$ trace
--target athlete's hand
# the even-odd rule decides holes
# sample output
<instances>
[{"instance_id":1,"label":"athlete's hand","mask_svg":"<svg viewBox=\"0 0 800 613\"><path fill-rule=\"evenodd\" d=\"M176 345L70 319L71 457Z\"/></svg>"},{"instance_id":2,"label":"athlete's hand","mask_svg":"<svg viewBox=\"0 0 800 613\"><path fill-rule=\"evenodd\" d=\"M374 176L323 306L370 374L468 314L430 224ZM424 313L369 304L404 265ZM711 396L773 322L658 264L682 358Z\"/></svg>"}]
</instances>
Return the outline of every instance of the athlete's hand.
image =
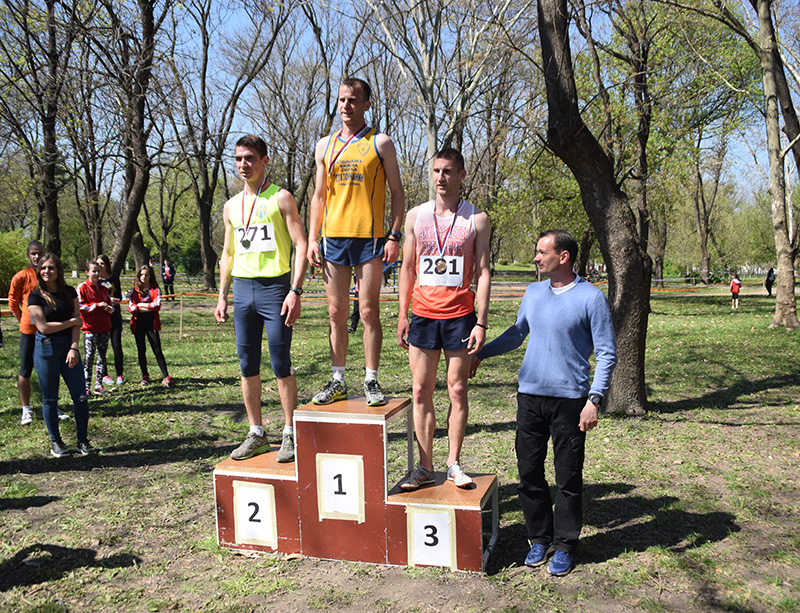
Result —
<instances>
[{"instance_id":1,"label":"athlete's hand","mask_svg":"<svg viewBox=\"0 0 800 613\"><path fill-rule=\"evenodd\" d=\"M475 355L482 348L485 343L485 337L486 333L485 329L476 324L472 329L467 347L469 348L468 355Z\"/></svg>"},{"instance_id":2,"label":"athlete's hand","mask_svg":"<svg viewBox=\"0 0 800 613\"><path fill-rule=\"evenodd\" d=\"M473 378L475 376L479 366L481 364L482 360L475 355L473 355L472 360L470 365L469 378Z\"/></svg>"},{"instance_id":3,"label":"athlete's hand","mask_svg":"<svg viewBox=\"0 0 800 613\"><path fill-rule=\"evenodd\" d=\"M399 241L395 240L388 240L388 238L385 242L384 249L383 262L388 263L393 263L398 259L399 255Z\"/></svg>"},{"instance_id":4,"label":"athlete's hand","mask_svg":"<svg viewBox=\"0 0 800 613\"><path fill-rule=\"evenodd\" d=\"M322 261L319 244L317 240L309 240L308 243L307 255L307 259L310 265L317 267L321 267Z\"/></svg>"},{"instance_id":5,"label":"athlete's hand","mask_svg":"<svg viewBox=\"0 0 800 613\"><path fill-rule=\"evenodd\" d=\"M285 323L286 327L291 327L299 318L301 310L301 300L297 293L292 291L289 291L283 303L281 311L281 316L286 316Z\"/></svg>"},{"instance_id":6,"label":"athlete's hand","mask_svg":"<svg viewBox=\"0 0 800 613\"><path fill-rule=\"evenodd\" d=\"M407 339L410 325L407 317L405 318L399 318L397 330L397 337L398 343L401 348L408 349L409 345Z\"/></svg>"},{"instance_id":7,"label":"athlete's hand","mask_svg":"<svg viewBox=\"0 0 800 613\"><path fill-rule=\"evenodd\" d=\"M225 323L228 319L227 306L228 308L227 298L220 297L214 312L215 317L218 323Z\"/></svg>"}]
</instances>

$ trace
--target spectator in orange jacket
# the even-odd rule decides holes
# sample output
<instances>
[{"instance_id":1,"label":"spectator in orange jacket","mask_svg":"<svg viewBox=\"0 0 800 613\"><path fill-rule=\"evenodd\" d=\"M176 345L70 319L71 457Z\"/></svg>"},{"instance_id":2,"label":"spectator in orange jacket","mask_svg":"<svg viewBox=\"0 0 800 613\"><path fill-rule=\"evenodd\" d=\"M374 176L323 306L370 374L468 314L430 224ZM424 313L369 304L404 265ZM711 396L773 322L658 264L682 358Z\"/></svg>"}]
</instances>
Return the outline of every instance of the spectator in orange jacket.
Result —
<instances>
[{"instance_id":1,"label":"spectator in orange jacket","mask_svg":"<svg viewBox=\"0 0 800 613\"><path fill-rule=\"evenodd\" d=\"M27 425L31 423L33 418L33 411L30 405L31 389L30 377L33 371L33 355L36 327L31 321L28 309L27 300L28 294L38 285L37 274L38 263L44 252L44 245L38 241L33 241L28 245L27 254L30 263L28 267L18 272L12 279L9 294L9 306L19 323L20 335L19 346L20 366L17 383L18 394L22 407L21 425Z\"/></svg>"}]
</instances>

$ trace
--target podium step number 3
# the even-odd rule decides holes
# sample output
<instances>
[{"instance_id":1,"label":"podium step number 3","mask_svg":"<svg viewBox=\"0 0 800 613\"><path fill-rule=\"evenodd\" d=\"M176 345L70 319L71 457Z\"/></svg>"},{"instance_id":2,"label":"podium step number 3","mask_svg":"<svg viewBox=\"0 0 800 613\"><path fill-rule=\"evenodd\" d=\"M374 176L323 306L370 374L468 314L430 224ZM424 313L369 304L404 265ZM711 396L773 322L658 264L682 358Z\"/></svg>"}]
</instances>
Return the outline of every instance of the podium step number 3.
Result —
<instances>
[{"instance_id":1,"label":"podium step number 3","mask_svg":"<svg viewBox=\"0 0 800 613\"><path fill-rule=\"evenodd\" d=\"M406 509L407 517L408 549L408 566L415 566L419 565L428 566L448 567L452 570L457 570L456 539L456 523L455 512L453 508L430 507L409 505Z\"/></svg>"}]
</instances>

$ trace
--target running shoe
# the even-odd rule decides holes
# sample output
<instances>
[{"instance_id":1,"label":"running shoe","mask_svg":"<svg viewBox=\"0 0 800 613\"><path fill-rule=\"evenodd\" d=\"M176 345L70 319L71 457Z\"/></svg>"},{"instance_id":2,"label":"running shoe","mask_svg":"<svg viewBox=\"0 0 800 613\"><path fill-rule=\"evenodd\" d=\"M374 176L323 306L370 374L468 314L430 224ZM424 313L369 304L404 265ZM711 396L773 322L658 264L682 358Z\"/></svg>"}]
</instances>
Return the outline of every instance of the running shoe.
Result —
<instances>
[{"instance_id":1,"label":"running shoe","mask_svg":"<svg viewBox=\"0 0 800 613\"><path fill-rule=\"evenodd\" d=\"M386 401L379 384L377 380L374 379L364 382L364 389L366 397L366 404L369 406L380 406L386 404Z\"/></svg>"},{"instance_id":2,"label":"running shoe","mask_svg":"<svg viewBox=\"0 0 800 613\"><path fill-rule=\"evenodd\" d=\"M270 445L265 434L260 436L252 432L249 432L244 442L231 453L230 457L235 460L242 460L250 458L256 455L270 451Z\"/></svg>"},{"instance_id":3,"label":"running shoe","mask_svg":"<svg viewBox=\"0 0 800 613\"><path fill-rule=\"evenodd\" d=\"M473 484L473 480L463 471L458 462L456 462L448 467L447 474L447 479L454 482L455 485L460 488L466 488Z\"/></svg>"},{"instance_id":4,"label":"running shoe","mask_svg":"<svg viewBox=\"0 0 800 613\"><path fill-rule=\"evenodd\" d=\"M416 490L421 486L435 484L435 476L433 471L419 465L418 465L408 478L408 479L400 483L400 488L407 491Z\"/></svg>"},{"instance_id":5,"label":"running shoe","mask_svg":"<svg viewBox=\"0 0 800 613\"><path fill-rule=\"evenodd\" d=\"M281 446L276 458L276 462L283 463L293 462L295 458L295 453L294 434L283 433Z\"/></svg>"},{"instance_id":6,"label":"running shoe","mask_svg":"<svg viewBox=\"0 0 800 613\"><path fill-rule=\"evenodd\" d=\"M20 422L21 425L28 425L32 422L33 418L33 410L29 407L22 407L22 414Z\"/></svg>"},{"instance_id":7,"label":"running shoe","mask_svg":"<svg viewBox=\"0 0 800 613\"><path fill-rule=\"evenodd\" d=\"M342 381L332 378L323 388L319 393L312 398L312 403L318 405L326 405L338 401L347 399L347 391L346 384Z\"/></svg>"},{"instance_id":8,"label":"running shoe","mask_svg":"<svg viewBox=\"0 0 800 613\"><path fill-rule=\"evenodd\" d=\"M59 439L55 441L51 441L51 453L54 457L58 458L62 458L67 457L71 455L71 451L64 445L63 441Z\"/></svg>"}]
</instances>

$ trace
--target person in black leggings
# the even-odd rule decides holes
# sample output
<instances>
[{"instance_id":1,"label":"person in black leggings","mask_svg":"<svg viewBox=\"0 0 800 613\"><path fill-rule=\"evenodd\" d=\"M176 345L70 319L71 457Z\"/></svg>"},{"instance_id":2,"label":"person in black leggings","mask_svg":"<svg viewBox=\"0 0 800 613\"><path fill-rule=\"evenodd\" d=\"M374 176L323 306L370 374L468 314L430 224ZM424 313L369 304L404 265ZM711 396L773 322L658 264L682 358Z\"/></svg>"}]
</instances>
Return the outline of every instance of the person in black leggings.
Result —
<instances>
[{"instance_id":1,"label":"person in black leggings","mask_svg":"<svg viewBox=\"0 0 800 613\"><path fill-rule=\"evenodd\" d=\"M124 383L123 375L124 361L121 338L123 326L120 303L123 298L119 277L111 273L111 264L107 255L101 253L96 260L100 267L101 284L108 289L114 308L111 319L110 343L113 351L116 376L116 381L112 380L108 374L107 367L103 377L103 385L107 386L113 384L120 385Z\"/></svg>"},{"instance_id":2,"label":"person in black leggings","mask_svg":"<svg viewBox=\"0 0 800 613\"><path fill-rule=\"evenodd\" d=\"M138 270L136 283L129 296L129 311L132 315L131 322L131 329L135 336L139 363L142 374L142 386L150 383L147 364L145 338L149 341L162 375L162 385L166 387L173 387L173 382L168 373L165 359L161 347L161 342L159 332L161 328L159 312L161 305L161 296L159 286L154 276L152 267L145 265Z\"/></svg>"}]
</instances>

